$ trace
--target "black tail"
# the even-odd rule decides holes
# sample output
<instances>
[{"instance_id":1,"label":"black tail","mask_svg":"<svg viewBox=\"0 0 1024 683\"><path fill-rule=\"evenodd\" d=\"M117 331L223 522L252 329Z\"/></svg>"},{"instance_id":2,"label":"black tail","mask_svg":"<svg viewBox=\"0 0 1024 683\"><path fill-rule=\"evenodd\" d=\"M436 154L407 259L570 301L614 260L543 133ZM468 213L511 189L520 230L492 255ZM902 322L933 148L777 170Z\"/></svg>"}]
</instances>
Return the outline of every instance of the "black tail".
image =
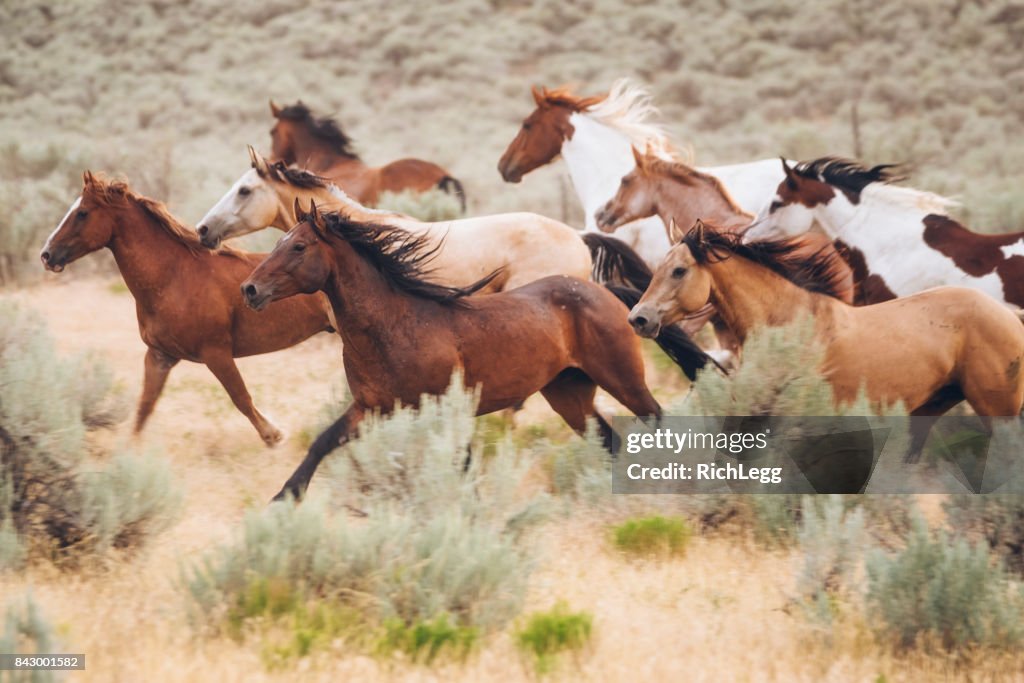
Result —
<instances>
[{"instance_id":1,"label":"black tail","mask_svg":"<svg viewBox=\"0 0 1024 683\"><path fill-rule=\"evenodd\" d=\"M464 189L462 183L457 179L451 176L446 175L438 182L437 187L442 191L449 194L454 194L459 200L462 213L465 214L466 210L466 199Z\"/></svg>"},{"instance_id":2,"label":"black tail","mask_svg":"<svg viewBox=\"0 0 1024 683\"><path fill-rule=\"evenodd\" d=\"M636 252L618 238L590 232L582 234L582 239L589 248L592 258L592 278L597 282L604 284L621 284L644 292L649 285L653 275L651 269Z\"/></svg>"}]
</instances>

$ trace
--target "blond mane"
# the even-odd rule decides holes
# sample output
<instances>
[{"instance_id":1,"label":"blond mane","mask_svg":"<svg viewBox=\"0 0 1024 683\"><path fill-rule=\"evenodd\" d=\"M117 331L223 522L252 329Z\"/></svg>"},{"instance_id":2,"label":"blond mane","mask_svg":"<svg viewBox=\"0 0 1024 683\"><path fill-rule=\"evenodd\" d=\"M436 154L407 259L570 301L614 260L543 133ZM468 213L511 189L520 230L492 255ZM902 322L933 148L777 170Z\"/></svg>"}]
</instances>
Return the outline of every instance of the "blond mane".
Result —
<instances>
[{"instance_id":1,"label":"blond mane","mask_svg":"<svg viewBox=\"0 0 1024 683\"><path fill-rule=\"evenodd\" d=\"M658 115L658 111L652 102L649 92L643 88L632 83L629 79L623 78L614 82L607 95L581 111L597 121L615 129L627 137L632 145L640 149L646 149L655 156L666 161L689 160L692 154L684 153L677 149L662 126L650 120Z\"/></svg>"}]
</instances>

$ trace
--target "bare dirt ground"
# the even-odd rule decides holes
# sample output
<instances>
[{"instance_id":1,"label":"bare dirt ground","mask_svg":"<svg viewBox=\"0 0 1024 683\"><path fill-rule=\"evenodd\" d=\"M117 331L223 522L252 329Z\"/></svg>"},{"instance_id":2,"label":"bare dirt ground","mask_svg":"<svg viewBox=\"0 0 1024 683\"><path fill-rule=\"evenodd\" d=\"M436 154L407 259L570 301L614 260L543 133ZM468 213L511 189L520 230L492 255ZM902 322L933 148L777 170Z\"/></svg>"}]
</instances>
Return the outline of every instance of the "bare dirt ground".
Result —
<instances>
[{"instance_id":1,"label":"bare dirt ground","mask_svg":"<svg viewBox=\"0 0 1024 683\"><path fill-rule=\"evenodd\" d=\"M175 370L141 441L166 455L187 489L182 521L158 537L141 556L114 562L104 570L70 574L38 565L19 576L0 576L0 596L18 595L29 587L72 651L86 653L88 670L70 675L72 681L362 681L504 681L536 678L517 651L508 631L488 638L465 663L444 663L427 667L346 651L343 645L300 661L291 669L267 671L257 644L196 635L187 623L184 594L179 582L181 567L236 531L246 509L269 500L302 457L309 429L342 380L339 339L322 334L291 350L238 361L256 403L290 435L278 449L266 449L209 372L202 366L182 362ZM968 679L967 671L928 657L897 659L875 644L866 625L855 614L843 619L830 639L787 610L797 566L793 554L764 550L743 537L698 537L684 558L666 563L629 562L609 549L606 525L590 515L554 518L541 532L540 564L531 579L526 611L550 608L558 599L594 615L594 642L578 658L564 661L555 680L624 681L920 681ZM97 350L106 358L134 402L140 387L144 347L138 335L132 299L117 279L68 279L57 280L14 294L44 315L62 351ZM978 663L973 676L1000 680L1024 680L1002 664ZM531 402L521 422L549 422L554 419L543 403ZM107 446L129 441L130 420L112 432L96 436Z\"/></svg>"}]
</instances>

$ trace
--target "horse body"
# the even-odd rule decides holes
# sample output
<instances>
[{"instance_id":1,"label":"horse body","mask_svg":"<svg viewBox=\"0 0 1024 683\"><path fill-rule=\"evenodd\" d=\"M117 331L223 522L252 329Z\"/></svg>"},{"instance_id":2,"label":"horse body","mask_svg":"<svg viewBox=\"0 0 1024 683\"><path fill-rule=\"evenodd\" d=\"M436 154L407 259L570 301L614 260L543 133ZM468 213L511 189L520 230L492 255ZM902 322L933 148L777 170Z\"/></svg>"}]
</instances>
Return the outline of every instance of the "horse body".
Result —
<instances>
[{"instance_id":1,"label":"horse body","mask_svg":"<svg viewBox=\"0 0 1024 683\"><path fill-rule=\"evenodd\" d=\"M331 118L316 118L302 102L282 108L271 102L271 112L277 121L271 132L274 155L288 164L295 163L336 183L363 205L375 205L383 192L400 192L408 190L420 192L436 189L456 195L464 212L466 207L463 185L443 168L433 162L412 158L404 158L379 167L372 167L363 162L352 148L351 141Z\"/></svg>"},{"instance_id":2,"label":"horse body","mask_svg":"<svg viewBox=\"0 0 1024 683\"><path fill-rule=\"evenodd\" d=\"M596 419L607 444L611 438L611 430L594 408L593 397L599 385L637 415L659 415L660 409L645 385L639 341L626 324L624 307L614 295L598 285L567 276L551 276L511 291L484 297L467 297L487 284L485 280L459 290L422 281L418 265L425 243L392 226L357 223L340 214L319 214L315 208L292 229L242 286L248 304L256 309L296 293L323 289L330 299L344 344L344 365L354 404L313 443L307 456L277 496L302 495L322 457L352 436L362 418L371 411L390 412L397 403L416 406L423 394L442 394L455 370L462 369L467 386L480 388L478 415L511 407L538 390L575 431L583 433L588 416Z\"/></svg>"},{"instance_id":3,"label":"horse body","mask_svg":"<svg viewBox=\"0 0 1024 683\"><path fill-rule=\"evenodd\" d=\"M680 240L659 268L641 302L631 311L631 322L640 333L647 335L710 301L741 340L758 327L783 325L809 313L814 318L816 338L824 348L823 373L832 385L837 405L852 402L863 388L870 401L887 407L900 403L915 415L938 415L965 399L980 416L1018 416L1024 403L1024 326L1013 313L978 291L948 286L874 305L853 307L823 293L809 291L786 278L801 268L818 273L827 267L828 257L817 255L798 267L784 262L794 249L784 243L768 242L741 246L737 238L709 231L699 221L696 228Z\"/></svg>"},{"instance_id":4,"label":"horse body","mask_svg":"<svg viewBox=\"0 0 1024 683\"><path fill-rule=\"evenodd\" d=\"M40 257L47 268L58 272L75 259L104 247L109 248L135 301L140 335L147 347L143 391L137 411L135 433L140 432L158 400L170 370L181 360L205 363L222 384L239 410L250 420L268 446L284 438L280 431L256 409L233 359L276 351L293 346L318 332L332 330L325 300L320 296L301 296L274 306L270 316L259 316L245 306L238 288L263 256L233 251L211 252L206 250L158 204L134 194L122 183L107 184L87 174L82 196L45 244Z\"/></svg>"},{"instance_id":5,"label":"horse body","mask_svg":"<svg viewBox=\"0 0 1024 683\"><path fill-rule=\"evenodd\" d=\"M780 184L773 202L763 208L747 238L751 239L799 235L810 229L811 223L816 220L828 236L860 259L871 286L864 289L865 301L872 303L905 296L933 287L947 285L973 288L1013 307L1024 307L1024 233L983 235L972 232L945 214L954 202L934 194L888 184L893 179L882 166L870 170L845 160L825 158L790 168L785 164L786 179Z\"/></svg>"},{"instance_id":6,"label":"horse body","mask_svg":"<svg viewBox=\"0 0 1024 683\"><path fill-rule=\"evenodd\" d=\"M484 291L491 292L510 289L549 275L565 274L587 279L591 266L590 253L577 231L557 221L532 213L512 213L431 223L424 223L406 216L367 208L354 201L343 192L315 175L278 164L269 164L251 150L253 168L246 172L202 220L198 228L203 244L212 248L222 240L271 226L288 231L297 221L295 210L296 201L306 205L312 200L324 209L344 209L353 219L367 221L386 221L417 235L426 236L437 249L431 263L433 270L431 277L444 284L462 286L475 282L496 269L504 269L502 276L492 281Z\"/></svg>"},{"instance_id":7,"label":"horse body","mask_svg":"<svg viewBox=\"0 0 1024 683\"><path fill-rule=\"evenodd\" d=\"M650 146L654 154L667 159L672 158L671 146L661 129L646 121L655 111L646 92L622 80L615 83L606 96L585 98L574 96L565 89L532 91L538 108L524 121L521 131L509 145L499 163L499 171L507 182L519 182L524 174L561 156L565 159L574 187L585 212L585 231L592 232L599 229L593 215L615 194L621 178L634 167L631 146ZM755 162L700 169L719 178L743 207L753 212L762 206L782 177L773 159ZM662 226L654 219L642 219L622 225L616 235L642 256L652 268L658 264L670 247Z\"/></svg>"}]
</instances>

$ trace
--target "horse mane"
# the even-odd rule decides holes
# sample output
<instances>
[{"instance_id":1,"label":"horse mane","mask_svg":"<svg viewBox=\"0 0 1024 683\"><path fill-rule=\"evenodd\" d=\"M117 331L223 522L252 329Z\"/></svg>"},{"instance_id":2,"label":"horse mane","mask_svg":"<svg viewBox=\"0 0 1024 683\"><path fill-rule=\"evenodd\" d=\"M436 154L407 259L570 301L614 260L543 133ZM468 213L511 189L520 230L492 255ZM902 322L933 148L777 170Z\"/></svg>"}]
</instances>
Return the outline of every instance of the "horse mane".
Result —
<instances>
[{"instance_id":1,"label":"horse mane","mask_svg":"<svg viewBox=\"0 0 1024 683\"><path fill-rule=\"evenodd\" d=\"M668 160L652 155L647 155L644 161L646 168L665 175L687 186L694 186L699 182L711 185L725 200L731 209L737 213L753 218L752 214L746 211L738 204L725 186L718 177L699 170L681 161Z\"/></svg>"},{"instance_id":2,"label":"horse mane","mask_svg":"<svg viewBox=\"0 0 1024 683\"><path fill-rule=\"evenodd\" d=\"M882 164L869 168L855 161L836 157L823 157L812 161L800 163L793 169L798 175L828 183L846 193L856 196L866 192L874 199L888 203L918 209L924 212L945 215L953 208L959 205L957 201L934 193L893 184L906 178L896 172L902 164Z\"/></svg>"},{"instance_id":3,"label":"horse mane","mask_svg":"<svg viewBox=\"0 0 1024 683\"><path fill-rule=\"evenodd\" d=\"M426 235L415 235L395 226L383 224L357 221L341 211L299 215L299 220L309 222L317 232L336 236L346 241L379 272L395 289L415 297L430 300L441 304L462 307L466 306L465 298L481 290L502 273L503 269L498 269L474 283L465 287L453 287L435 283L425 279L434 272L426 267L443 246L443 241L431 245Z\"/></svg>"},{"instance_id":4,"label":"horse mane","mask_svg":"<svg viewBox=\"0 0 1024 683\"><path fill-rule=\"evenodd\" d=\"M159 227L168 235L181 244L194 256L211 252L201 244L198 233L183 224L169 212L165 204L134 192L126 182L118 180L108 180L100 176L95 176L85 191L89 193L91 198L99 204L109 208L124 208L130 204L135 204ZM224 244L217 252L228 255L241 257L242 253Z\"/></svg>"},{"instance_id":5,"label":"horse mane","mask_svg":"<svg viewBox=\"0 0 1024 683\"><path fill-rule=\"evenodd\" d=\"M353 140L345 134L337 122L329 117L315 117L307 106L300 100L294 104L283 107L277 114L277 118L303 124L313 136L330 147L333 152L348 158L358 160L360 156L353 150Z\"/></svg>"},{"instance_id":6,"label":"horse mane","mask_svg":"<svg viewBox=\"0 0 1024 683\"><path fill-rule=\"evenodd\" d=\"M302 189L325 189L337 200L356 211L371 214L393 217L399 215L394 212L364 206L344 192L340 187L327 179L301 168L286 165L282 160L266 165L266 173L258 166L253 166L261 179L269 174L269 179Z\"/></svg>"},{"instance_id":7,"label":"horse mane","mask_svg":"<svg viewBox=\"0 0 1024 683\"><path fill-rule=\"evenodd\" d=\"M747 243L742 242L742 235L720 231L707 222L702 229L699 225L691 229L682 240L699 264L704 265L722 261L737 255L765 267L805 290L840 299L844 290L841 273L836 266L839 260L837 253L825 247L806 257L797 256L796 252L801 246L800 241L791 239L758 241Z\"/></svg>"},{"instance_id":8,"label":"horse mane","mask_svg":"<svg viewBox=\"0 0 1024 683\"><path fill-rule=\"evenodd\" d=\"M632 145L640 149L646 149L654 156L669 161L676 160L681 154L671 141L663 126L652 121L659 113L648 91L642 87L634 84L626 77L613 82L608 94L586 108L582 111L597 121L615 129L627 137Z\"/></svg>"}]
</instances>

